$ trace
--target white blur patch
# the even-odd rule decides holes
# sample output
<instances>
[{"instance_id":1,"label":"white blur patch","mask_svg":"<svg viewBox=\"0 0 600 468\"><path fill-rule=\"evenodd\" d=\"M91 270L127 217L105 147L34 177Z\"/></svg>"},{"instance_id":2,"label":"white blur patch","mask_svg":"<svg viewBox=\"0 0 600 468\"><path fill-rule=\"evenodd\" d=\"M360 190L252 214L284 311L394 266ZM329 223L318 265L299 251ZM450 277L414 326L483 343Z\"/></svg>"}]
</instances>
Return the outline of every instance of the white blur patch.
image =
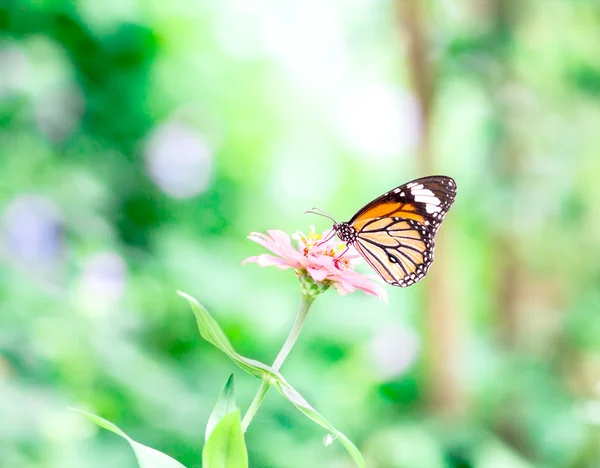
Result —
<instances>
[{"instance_id":1,"label":"white blur patch","mask_svg":"<svg viewBox=\"0 0 600 468\"><path fill-rule=\"evenodd\" d=\"M19 45L15 42L4 40L0 42L0 99L22 92L24 90L30 66L27 56Z\"/></svg>"},{"instance_id":2,"label":"white blur patch","mask_svg":"<svg viewBox=\"0 0 600 468\"><path fill-rule=\"evenodd\" d=\"M404 327L396 327L382 331L374 337L369 345L369 353L373 364L372 368L374 373L381 381L391 380L398 377L404 373L414 361L418 355L419 345L419 341L417 336L411 329Z\"/></svg>"},{"instance_id":3,"label":"white blur patch","mask_svg":"<svg viewBox=\"0 0 600 468\"><path fill-rule=\"evenodd\" d=\"M231 0L212 6L211 17L211 22L215 25L214 30L215 38L223 52L239 60L246 60L259 57L264 52L259 33L260 25L258 20L261 16L261 6L256 2L245 0Z\"/></svg>"},{"instance_id":4,"label":"white blur patch","mask_svg":"<svg viewBox=\"0 0 600 468\"><path fill-rule=\"evenodd\" d=\"M63 249L63 222L62 215L57 205L50 200L39 195L25 194L16 198L9 203L2 214L1 223L1 230L2 250L7 258L23 267L42 268L48 267L62 257Z\"/></svg>"},{"instance_id":5,"label":"white blur patch","mask_svg":"<svg viewBox=\"0 0 600 468\"><path fill-rule=\"evenodd\" d=\"M577 417L587 423L600 426L600 401L586 401L588 402L581 403L575 406L574 410Z\"/></svg>"},{"instance_id":6,"label":"white blur patch","mask_svg":"<svg viewBox=\"0 0 600 468\"><path fill-rule=\"evenodd\" d=\"M600 401L596 400L590 400L579 403L574 406L574 411L577 417L587 423L600 426ZM600 380L594 387L594 393L600 396Z\"/></svg>"},{"instance_id":7,"label":"white blur patch","mask_svg":"<svg viewBox=\"0 0 600 468\"><path fill-rule=\"evenodd\" d=\"M352 52L348 47L343 26L348 10L353 8L349 3L345 10L332 3L319 0L306 0L287 2L262 2L262 8L256 20L259 25L259 32L262 48L270 55L303 87L328 96L348 74L351 67Z\"/></svg>"},{"instance_id":8,"label":"white blur patch","mask_svg":"<svg viewBox=\"0 0 600 468\"><path fill-rule=\"evenodd\" d=\"M146 143L145 148L146 165L148 173L157 186L169 196L182 199L193 197L206 191L210 185L213 173L213 153L200 135L188 126L178 122L172 121L163 124L155 128Z\"/></svg>"},{"instance_id":9,"label":"white blur patch","mask_svg":"<svg viewBox=\"0 0 600 468\"><path fill-rule=\"evenodd\" d=\"M371 83L363 85L352 87L343 92L334 111L334 121L335 129L341 141L356 153L368 160L374 157L383 160L400 155L411 153L418 143L421 131L420 115L417 100L407 91L378 83Z\"/></svg>"},{"instance_id":10,"label":"white blur patch","mask_svg":"<svg viewBox=\"0 0 600 468\"><path fill-rule=\"evenodd\" d=\"M75 129L83 114L85 101L78 88L73 85L67 84L59 89L50 90L47 94L39 97L34 104L34 113L36 122L41 131L50 139L54 141L61 141L66 137Z\"/></svg>"},{"instance_id":11,"label":"white blur patch","mask_svg":"<svg viewBox=\"0 0 600 468\"><path fill-rule=\"evenodd\" d=\"M112 311L122 298L126 288L127 272L127 268L123 259L117 254L113 252L99 252L88 259L85 263L79 279L77 291L78 303L87 314L94 316L104 315Z\"/></svg>"},{"instance_id":12,"label":"white blur patch","mask_svg":"<svg viewBox=\"0 0 600 468\"><path fill-rule=\"evenodd\" d=\"M332 434L327 434L323 439L323 445L326 447L330 446L335 440L336 438L337 437Z\"/></svg>"},{"instance_id":13,"label":"white blur patch","mask_svg":"<svg viewBox=\"0 0 600 468\"><path fill-rule=\"evenodd\" d=\"M335 175L339 170L334 163L333 152L328 143L312 137L300 134L289 136L277 144L270 159L274 162L272 172L269 179L269 194L283 212L296 214L307 209L307 199L306 186L318 192L318 201L314 204L326 206L333 197L336 192L339 182Z\"/></svg>"},{"instance_id":14,"label":"white blur patch","mask_svg":"<svg viewBox=\"0 0 600 468\"><path fill-rule=\"evenodd\" d=\"M145 14L142 13L144 9L142 3L138 0L78 0L75 4L78 12L87 26L95 32L105 35L110 34L114 34L124 24L145 24L147 19Z\"/></svg>"},{"instance_id":15,"label":"white blur patch","mask_svg":"<svg viewBox=\"0 0 600 468\"><path fill-rule=\"evenodd\" d=\"M462 16L461 13L461 9L459 9L454 1L455 0L441 0L441 3L449 17L454 21L458 19Z\"/></svg>"},{"instance_id":16,"label":"white blur patch","mask_svg":"<svg viewBox=\"0 0 600 468\"><path fill-rule=\"evenodd\" d=\"M84 440L89 437L92 437L95 433L95 428L78 415L72 411L66 411L55 404L50 404L45 408L38 412L37 423L40 432L45 439L55 444L63 444L72 443L73 440Z\"/></svg>"},{"instance_id":17,"label":"white blur patch","mask_svg":"<svg viewBox=\"0 0 600 468\"><path fill-rule=\"evenodd\" d=\"M83 113L85 101L77 82L72 64L63 46L47 37L32 35L21 41L19 45L8 42L0 42L0 97L21 94L32 109L32 113L39 128L52 141L61 141L76 128Z\"/></svg>"},{"instance_id":18,"label":"white blur patch","mask_svg":"<svg viewBox=\"0 0 600 468\"><path fill-rule=\"evenodd\" d=\"M65 275L66 246L64 240L64 219L61 211L57 205L51 200L38 195L28 194L23 194L10 201L1 214L0 223L0 263L6 263L16 269L25 271L48 293L60 293L64 285Z\"/></svg>"}]
</instances>

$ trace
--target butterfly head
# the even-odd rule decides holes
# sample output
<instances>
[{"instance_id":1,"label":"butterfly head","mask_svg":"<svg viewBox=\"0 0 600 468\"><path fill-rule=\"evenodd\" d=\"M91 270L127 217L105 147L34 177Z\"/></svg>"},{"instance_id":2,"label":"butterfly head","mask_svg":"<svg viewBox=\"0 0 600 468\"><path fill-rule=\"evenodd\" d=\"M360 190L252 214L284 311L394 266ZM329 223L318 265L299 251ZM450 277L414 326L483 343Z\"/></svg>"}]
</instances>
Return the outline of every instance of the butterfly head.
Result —
<instances>
[{"instance_id":1,"label":"butterfly head","mask_svg":"<svg viewBox=\"0 0 600 468\"><path fill-rule=\"evenodd\" d=\"M334 223L333 228L340 240L347 243L353 243L356 239L358 233L349 223L345 222L339 223Z\"/></svg>"}]
</instances>

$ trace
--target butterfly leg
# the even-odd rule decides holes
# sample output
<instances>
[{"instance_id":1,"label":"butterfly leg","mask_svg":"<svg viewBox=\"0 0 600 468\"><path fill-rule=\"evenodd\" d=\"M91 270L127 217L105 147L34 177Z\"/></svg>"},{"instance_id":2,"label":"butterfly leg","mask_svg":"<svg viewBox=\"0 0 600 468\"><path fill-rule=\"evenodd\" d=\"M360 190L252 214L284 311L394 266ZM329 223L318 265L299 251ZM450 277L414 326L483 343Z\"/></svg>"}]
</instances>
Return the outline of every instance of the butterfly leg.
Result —
<instances>
[{"instance_id":1,"label":"butterfly leg","mask_svg":"<svg viewBox=\"0 0 600 468\"><path fill-rule=\"evenodd\" d=\"M319 246L327 242L333 238L336 234L336 233L333 229L331 232L326 238L321 240L316 246Z\"/></svg>"},{"instance_id":2,"label":"butterfly leg","mask_svg":"<svg viewBox=\"0 0 600 468\"><path fill-rule=\"evenodd\" d=\"M349 247L347 244L345 250L335 257L333 260L337 267L337 263L349 249Z\"/></svg>"}]
</instances>

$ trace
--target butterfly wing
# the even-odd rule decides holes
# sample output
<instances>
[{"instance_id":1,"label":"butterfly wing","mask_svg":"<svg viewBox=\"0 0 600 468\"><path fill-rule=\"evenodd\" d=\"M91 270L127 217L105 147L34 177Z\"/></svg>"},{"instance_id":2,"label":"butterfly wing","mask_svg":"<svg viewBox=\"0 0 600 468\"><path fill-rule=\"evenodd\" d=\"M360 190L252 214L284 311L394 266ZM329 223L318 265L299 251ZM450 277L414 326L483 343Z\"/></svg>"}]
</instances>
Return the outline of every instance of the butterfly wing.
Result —
<instances>
[{"instance_id":1,"label":"butterfly wing","mask_svg":"<svg viewBox=\"0 0 600 468\"><path fill-rule=\"evenodd\" d=\"M456 185L453 179L443 176L431 176L414 180L389 191L362 208L348 223L357 233L354 245L357 250L385 281L393 285L403 287L410 286L424 277L433 261L434 245L434 237L441 222L454 202L456 191Z\"/></svg>"}]
</instances>

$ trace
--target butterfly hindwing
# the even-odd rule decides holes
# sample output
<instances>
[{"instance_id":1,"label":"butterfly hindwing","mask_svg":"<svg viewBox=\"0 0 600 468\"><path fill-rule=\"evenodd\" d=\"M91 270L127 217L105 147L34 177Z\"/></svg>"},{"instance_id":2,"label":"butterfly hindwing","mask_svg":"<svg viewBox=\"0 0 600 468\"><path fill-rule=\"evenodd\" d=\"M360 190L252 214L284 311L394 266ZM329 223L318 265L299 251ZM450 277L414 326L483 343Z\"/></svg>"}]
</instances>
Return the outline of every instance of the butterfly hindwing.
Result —
<instances>
[{"instance_id":1,"label":"butterfly hindwing","mask_svg":"<svg viewBox=\"0 0 600 468\"><path fill-rule=\"evenodd\" d=\"M355 248L380 275L385 281L395 286L407 287L413 284L424 277L433 260L434 240L433 233L422 224L410 219L402 219L389 225L388 229L371 231L369 225L359 233L354 244Z\"/></svg>"},{"instance_id":2,"label":"butterfly hindwing","mask_svg":"<svg viewBox=\"0 0 600 468\"><path fill-rule=\"evenodd\" d=\"M452 205L456 194L456 185L452 178L441 176L431 176L418 179L398 187L382 195L361 209L348 223L357 233L353 235L352 243L360 254L380 275L385 281L393 285L403 287L410 286L424 277L433 260L434 237L442 220Z\"/></svg>"}]
</instances>

